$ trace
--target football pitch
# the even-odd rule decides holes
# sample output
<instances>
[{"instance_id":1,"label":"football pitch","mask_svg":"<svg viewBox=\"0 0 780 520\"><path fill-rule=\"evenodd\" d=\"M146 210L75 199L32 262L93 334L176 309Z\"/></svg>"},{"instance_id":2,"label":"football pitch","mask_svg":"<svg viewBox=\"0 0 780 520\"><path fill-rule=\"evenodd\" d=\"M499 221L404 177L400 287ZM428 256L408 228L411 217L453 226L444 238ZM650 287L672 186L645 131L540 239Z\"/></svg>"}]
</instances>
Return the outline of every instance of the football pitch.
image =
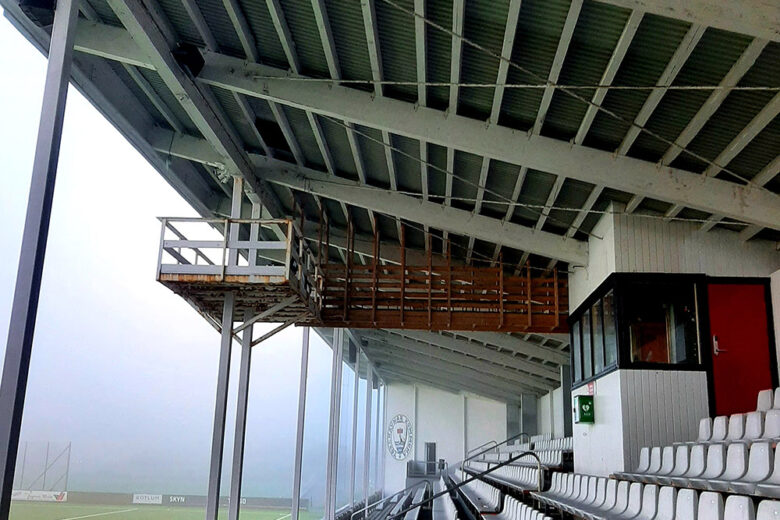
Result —
<instances>
[{"instance_id":1,"label":"football pitch","mask_svg":"<svg viewBox=\"0 0 780 520\"><path fill-rule=\"evenodd\" d=\"M11 507L10 520L84 520L88 519L103 520L201 520L205 517L205 509L199 508L131 505L127 506L107 506L97 505L36 503L14 502ZM240 512L240 520L290 520L290 510L259 510L247 509ZM301 512L300 516L301 520L314 520L322 517L313 513ZM220 520L227 520L227 509L222 509L219 515Z\"/></svg>"}]
</instances>

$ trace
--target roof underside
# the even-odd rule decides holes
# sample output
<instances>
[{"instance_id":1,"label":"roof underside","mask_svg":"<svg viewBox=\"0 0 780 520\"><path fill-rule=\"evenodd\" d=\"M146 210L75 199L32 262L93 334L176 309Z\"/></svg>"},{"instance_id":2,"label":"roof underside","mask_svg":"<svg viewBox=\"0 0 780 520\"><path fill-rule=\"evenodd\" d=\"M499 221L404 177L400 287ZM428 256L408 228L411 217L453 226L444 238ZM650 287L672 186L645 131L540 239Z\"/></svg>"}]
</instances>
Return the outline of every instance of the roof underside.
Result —
<instances>
[{"instance_id":1,"label":"roof underside","mask_svg":"<svg viewBox=\"0 0 780 520\"><path fill-rule=\"evenodd\" d=\"M703 229L726 228L749 240L780 240L780 222L770 222L780 206L780 94L780 45L777 34L760 27L748 34L717 28L627 8L628 0L293 0L83 0L73 75L75 83L200 213L211 216L228 212L231 174L255 175L271 212L292 214L295 199L315 221L322 207L337 235L344 232L349 218L360 235L380 234L384 248L398 245L401 222L405 225L408 248L425 250L427 230L438 253L449 238L455 260L467 262L505 262L509 270L526 263L539 268L576 261L576 253L556 255L555 244L585 242L600 213L615 201L640 214L702 220ZM483 358L441 347L440 335L412 338L381 330L365 338L366 349L384 363L388 380L404 367L384 346L405 342L409 360L423 343L440 366L470 382L463 361L473 358L486 377L496 367L538 383L528 391L554 386L559 365L568 357L566 338L509 337L514 345L530 345L550 354L550 360L509 350L495 339L451 338L486 350ZM421 203L419 212L406 214L404 205L361 203L336 190L313 194L276 180L265 185L264 164L371 188L377 201L394 191ZM210 54L235 68L259 62L270 75L288 74L289 92L274 93L274 80L250 92L210 71ZM48 45L47 22L28 18L13 0L0 0L10 20L43 51ZM654 178L665 175L661 165L690 179L716 179L680 200L667 197ZM599 175L566 169L569 150L628 166ZM301 77L362 81L327 85L333 97L352 92L359 116L339 113L329 94L317 97L321 83L299 81ZM188 45L209 51L202 79L196 67L165 59L173 49ZM512 137L532 155L544 146L529 166L510 149L489 151L482 133ZM504 233L474 233L459 225L473 215L482 215L486 224L515 223ZM440 228L417 221L415 216L446 205L457 209ZM408 117L375 121L373 106L410 110ZM763 197L764 216L743 209L743 194ZM127 32L138 45L136 60L132 43L112 50L109 36ZM711 190L735 189L731 206L709 196ZM532 229L527 248L505 236ZM497 379L501 393L518 394L511 378ZM455 150L443 136L467 131L465 136ZM178 138L191 138L193 146L185 151L173 151ZM779 27L777 10L763 13L768 27ZM696 89L719 84L736 90ZM296 100L309 94L313 101L304 106ZM409 379L423 381L423 374L408 372Z\"/></svg>"}]
</instances>

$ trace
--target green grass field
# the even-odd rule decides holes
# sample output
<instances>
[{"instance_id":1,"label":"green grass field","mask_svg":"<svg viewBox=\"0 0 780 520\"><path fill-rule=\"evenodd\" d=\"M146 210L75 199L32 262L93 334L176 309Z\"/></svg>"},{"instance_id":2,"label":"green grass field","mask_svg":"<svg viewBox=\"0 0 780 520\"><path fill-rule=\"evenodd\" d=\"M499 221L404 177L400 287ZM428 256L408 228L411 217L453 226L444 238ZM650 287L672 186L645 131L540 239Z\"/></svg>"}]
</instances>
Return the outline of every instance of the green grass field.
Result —
<instances>
[{"instance_id":1,"label":"green grass field","mask_svg":"<svg viewBox=\"0 0 780 520\"><path fill-rule=\"evenodd\" d=\"M10 520L79 520L83 519L108 520L200 520L204 518L205 512L203 508L127 505L129 506L110 506L71 504L14 502L11 507ZM240 513L241 520L285 520L290 518L290 510L256 510L246 509ZM314 520L322 517L313 513L302 512L300 516L301 520ZM220 510L220 519L227 519L227 510Z\"/></svg>"}]
</instances>

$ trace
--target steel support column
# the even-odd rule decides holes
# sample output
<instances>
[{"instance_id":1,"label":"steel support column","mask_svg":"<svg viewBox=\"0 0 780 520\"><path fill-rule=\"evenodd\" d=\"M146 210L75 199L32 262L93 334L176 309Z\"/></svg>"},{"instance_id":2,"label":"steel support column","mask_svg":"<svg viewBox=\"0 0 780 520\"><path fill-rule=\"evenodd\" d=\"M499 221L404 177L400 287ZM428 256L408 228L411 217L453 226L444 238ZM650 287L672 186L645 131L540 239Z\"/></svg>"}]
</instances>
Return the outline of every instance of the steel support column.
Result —
<instances>
[{"instance_id":1,"label":"steel support column","mask_svg":"<svg viewBox=\"0 0 780 520\"><path fill-rule=\"evenodd\" d=\"M40 120L24 229L0 389L0 518L7 518L9 514L15 468L33 340L49 225L71 66L78 8L76 0L59 0L56 4Z\"/></svg>"},{"instance_id":2,"label":"steel support column","mask_svg":"<svg viewBox=\"0 0 780 520\"><path fill-rule=\"evenodd\" d=\"M303 327L303 333L300 378L299 386L298 407L296 441L294 467L294 476L292 502L291 520L298 520L300 501L301 479L304 432L307 379L310 332L310 327Z\"/></svg>"},{"instance_id":3,"label":"steel support column","mask_svg":"<svg viewBox=\"0 0 780 520\"><path fill-rule=\"evenodd\" d=\"M229 508L229 520L238 520L241 500L241 493L247 416L252 348L252 335L253 327L251 325L243 330L241 345L241 355L239 371L239 378L234 439ZM252 313L247 311L244 315L244 322L252 318Z\"/></svg>"},{"instance_id":4,"label":"steel support column","mask_svg":"<svg viewBox=\"0 0 780 520\"><path fill-rule=\"evenodd\" d=\"M353 405L352 428L352 453L350 473L350 493L349 497L350 503L354 505L355 499L356 475L356 461L357 443L358 409L360 361L360 349L357 347L354 370L355 378L353 390Z\"/></svg>"},{"instance_id":5,"label":"steel support column","mask_svg":"<svg viewBox=\"0 0 780 520\"><path fill-rule=\"evenodd\" d=\"M364 444L364 466L363 477L364 505L368 505L368 499L370 495L369 484L369 474L371 456L370 452L371 430L372 391L373 384L372 367L370 361L366 368L367 375L366 378L366 392L365 415Z\"/></svg>"},{"instance_id":6,"label":"steel support column","mask_svg":"<svg viewBox=\"0 0 780 520\"><path fill-rule=\"evenodd\" d=\"M333 329L333 351L331 381L330 412L326 486L326 505L325 518L335 518L336 502L336 487L338 456L338 444L340 417L341 385L343 350L342 344L343 336L343 329Z\"/></svg>"},{"instance_id":7,"label":"steel support column","mask_svg":"<svg viewBox=\"0 0 780 520\"><path fill-rule=\"evenodd\" d=\"M206 520L217 520L219 505L225 429L232 341L232 331L235 294L229 291L224 297L223 313L221 327L221 342L216 393L216 400L214 418L206 511Z\"/></svg>"}]
</instances>

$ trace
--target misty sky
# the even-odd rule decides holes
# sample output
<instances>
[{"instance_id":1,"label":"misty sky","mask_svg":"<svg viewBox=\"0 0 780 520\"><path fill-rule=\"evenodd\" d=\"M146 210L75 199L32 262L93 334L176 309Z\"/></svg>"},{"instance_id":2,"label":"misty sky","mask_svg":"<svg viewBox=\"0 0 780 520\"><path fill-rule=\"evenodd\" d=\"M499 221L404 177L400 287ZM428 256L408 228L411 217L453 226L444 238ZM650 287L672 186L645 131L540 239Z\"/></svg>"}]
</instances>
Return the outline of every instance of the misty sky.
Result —
<instances>
[{"instance_id":1,"label":"misty sky","mask_svg":"<svg viewBox=\"0 0 780 520\"><path fill-rule=\"evenodd\" d=\"M205 494L206 489L219 341L219 335L183 301L154 280L159 236L158 216L197 216L189 207L102 116L72 86L69 94L22 433L29 446L73 442L70 490ZM45 60L4 17L0 17L0 137L0 333L0 352L4 353L45 76ZM244 487L246 496L290 496L300 362L301 329L290 328L254 350ZM330 350L313 333L310 372L303 496L315 493L327 438Z\"/></svg>"}]
</instances>

